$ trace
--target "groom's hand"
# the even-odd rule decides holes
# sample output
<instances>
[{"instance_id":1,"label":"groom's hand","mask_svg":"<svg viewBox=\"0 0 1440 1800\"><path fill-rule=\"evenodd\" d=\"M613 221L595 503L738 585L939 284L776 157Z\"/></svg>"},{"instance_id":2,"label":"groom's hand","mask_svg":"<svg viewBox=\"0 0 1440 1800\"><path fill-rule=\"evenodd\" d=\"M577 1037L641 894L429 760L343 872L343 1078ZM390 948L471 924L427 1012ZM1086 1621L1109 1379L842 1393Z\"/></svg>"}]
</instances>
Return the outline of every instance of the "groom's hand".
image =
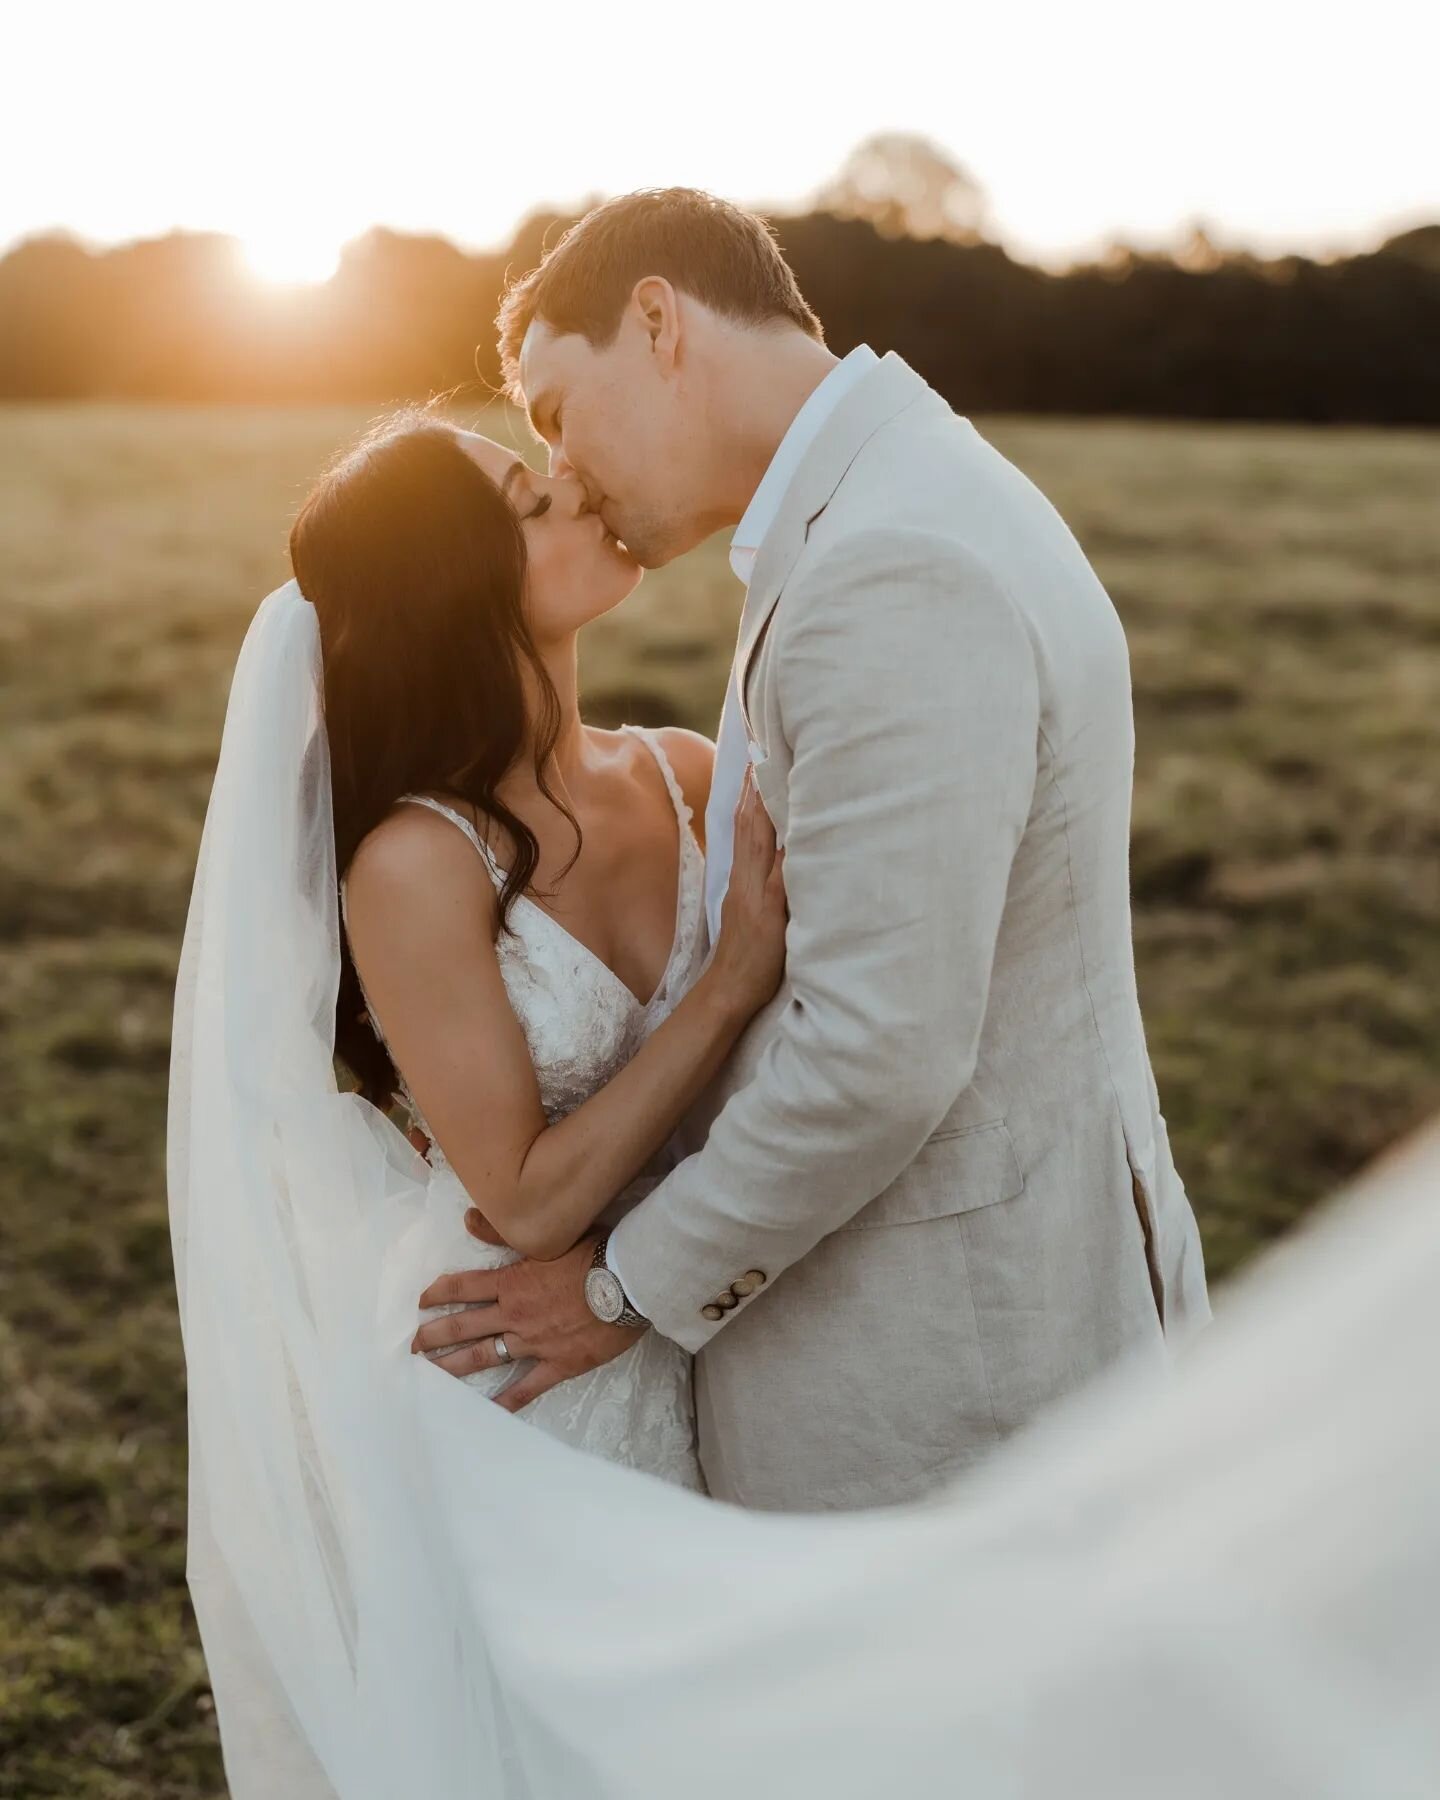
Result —
<instances>
[{"instance_id":1,"label":"groom's hand","mask_svg":"<svg viewBox=\"0 0 1440 1800\"><path fill-rule=\"evenodd\" d=\"M583 1296L596 1240L590 1237L559 1259L548 1262L523 1261L501 1268L443 1275L420 1295L420 1308L460 1305L467 1310L442 1315L421 1326L412 1342L412 1352L450 1351L434 1361L456 1377L502 1366L494 1342L503 1333L510 1360L534 1359L534 1365L496 1397L496 1403L512 1414L555 1386L605 1364L633 1345L646 1329L603 1324L593 1316Z\"/></svg>"}]
</instances>

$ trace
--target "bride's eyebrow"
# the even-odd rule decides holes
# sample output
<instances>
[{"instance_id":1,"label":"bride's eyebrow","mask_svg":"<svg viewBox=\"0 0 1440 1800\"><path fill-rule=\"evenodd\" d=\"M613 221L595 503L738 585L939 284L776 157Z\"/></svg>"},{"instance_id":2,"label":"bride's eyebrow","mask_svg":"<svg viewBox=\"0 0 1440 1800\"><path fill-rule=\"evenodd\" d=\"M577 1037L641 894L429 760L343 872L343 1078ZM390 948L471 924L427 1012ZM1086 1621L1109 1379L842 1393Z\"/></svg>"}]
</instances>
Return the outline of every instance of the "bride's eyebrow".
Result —
<instances>
[{"instance_id":1,"label":"bride's eyebrow","mask_svg":"<svg viewBox=\"0 0 1440 1800\"><path fill-rule=\"evenodd\" d=\"M510 491L515 481L526 466L524 460L517 458L508 468L502 480L500 491L503 498L510 499Z\"/></svg>"}]
</instances>

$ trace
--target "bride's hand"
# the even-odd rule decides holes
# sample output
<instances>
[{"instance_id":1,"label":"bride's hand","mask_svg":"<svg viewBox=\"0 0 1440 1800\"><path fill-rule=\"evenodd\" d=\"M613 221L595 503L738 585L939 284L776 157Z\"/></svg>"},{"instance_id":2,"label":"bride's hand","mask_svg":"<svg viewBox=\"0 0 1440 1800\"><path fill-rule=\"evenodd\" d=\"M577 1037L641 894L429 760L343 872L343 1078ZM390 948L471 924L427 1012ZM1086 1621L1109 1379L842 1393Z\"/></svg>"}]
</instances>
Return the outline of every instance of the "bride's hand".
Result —
<instances>
[{"instance_id":1,"label":"bride's hand","mask_svg":"<svg viewBox=\"0 0 1440 1800\"><path fill-rule=\"evenodd\" d=\"M778 989L784 968L787 909L783 875L784 853L777 850L776 835L756 785L752 766L747 769L734 822L734 854L729 884L722 909L720 930L709 972L747 1019L768 1003Z\"/></svg>"}]
</instances>

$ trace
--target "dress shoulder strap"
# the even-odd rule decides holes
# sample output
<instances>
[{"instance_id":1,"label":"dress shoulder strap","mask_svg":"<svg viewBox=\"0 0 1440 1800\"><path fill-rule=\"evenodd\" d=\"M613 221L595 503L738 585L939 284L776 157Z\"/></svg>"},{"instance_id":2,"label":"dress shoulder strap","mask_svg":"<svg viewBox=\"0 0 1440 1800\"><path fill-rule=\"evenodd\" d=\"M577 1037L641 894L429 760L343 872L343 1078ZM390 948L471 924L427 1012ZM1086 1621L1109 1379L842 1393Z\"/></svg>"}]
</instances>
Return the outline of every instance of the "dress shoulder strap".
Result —
<instances>
[{"instance_id":1,"label":"dress shoulder strap","mask_svg":"<svg viewBox=\"0 0 1440 1800\"><path fill-rule=\"evenodd\" d=\"M424 807L447 819L465 835L480 856L489 874L497 886L503 886L506 877L493 854L471 822L456 810L441 802L427 796L410 794L402 796L399 803Z\"/></svg>"},{"instance_id":2,"label":"dress shoulder strap","mask_svg":"<svg viewBox=\"0 0 1440 1800\"><path fill-rule=\"evenodd\" d=\"M656 733L650 728L627 724L621 728L644 743L658 765L674 808L683 828L693 826L693 810L685 799L684 794L667 754Z\"/></svg>"}]
</instances>

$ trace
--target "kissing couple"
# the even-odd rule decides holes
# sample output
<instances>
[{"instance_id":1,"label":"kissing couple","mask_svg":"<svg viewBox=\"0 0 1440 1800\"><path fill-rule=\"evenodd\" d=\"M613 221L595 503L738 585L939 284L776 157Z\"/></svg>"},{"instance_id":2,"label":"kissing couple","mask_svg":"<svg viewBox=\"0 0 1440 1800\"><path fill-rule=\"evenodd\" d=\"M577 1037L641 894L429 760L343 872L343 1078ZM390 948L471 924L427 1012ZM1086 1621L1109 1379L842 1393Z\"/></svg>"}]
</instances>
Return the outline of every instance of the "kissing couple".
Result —
<instances>
[{"instance_id":1,"label":"kissing couple","mask_svg":"<svg viewBox=\"0 0 1440 1800\"><path fill-rule=\"evenodd\" d=\"M1121 1362L1155 1365L1209 1317L1199 1237L1162 1118L1136 994L1127 870L1134 740L1127 645L1116 612L1068 528L1038 490L895 354L833 355L771 233L753 214L692 190L664 190L599 206L504 296L500 348L508 388L548 450L548 471L428 410L401 412L336 462L304 504L290 537L294 579L255 615L236 673L181 967L172 1094L171 1191L192 1413L192 1581L236 1787L241 1729L272 1793L347 1791L298 1618L325 1614L342 1686L378 1652L362 1625L392 1605L387 1681L450 1600L422 1574L444 1531L426 1509L467 1504L458 1472L483 1443L485 1480L501 1482L514 1431L540 1430L593 1457L753 1510L818 1513L928 1499L1059 1400ZM746 600L716 743L679 728L591 728L581 713L576 641L642 579L723 530ZM527 1724L507 1708L482 1600L451 1623L487 1671L485 1744L523 1765ZM332 1051L358 1084L339 1092Z\"/></svg>"}]
</instances>

